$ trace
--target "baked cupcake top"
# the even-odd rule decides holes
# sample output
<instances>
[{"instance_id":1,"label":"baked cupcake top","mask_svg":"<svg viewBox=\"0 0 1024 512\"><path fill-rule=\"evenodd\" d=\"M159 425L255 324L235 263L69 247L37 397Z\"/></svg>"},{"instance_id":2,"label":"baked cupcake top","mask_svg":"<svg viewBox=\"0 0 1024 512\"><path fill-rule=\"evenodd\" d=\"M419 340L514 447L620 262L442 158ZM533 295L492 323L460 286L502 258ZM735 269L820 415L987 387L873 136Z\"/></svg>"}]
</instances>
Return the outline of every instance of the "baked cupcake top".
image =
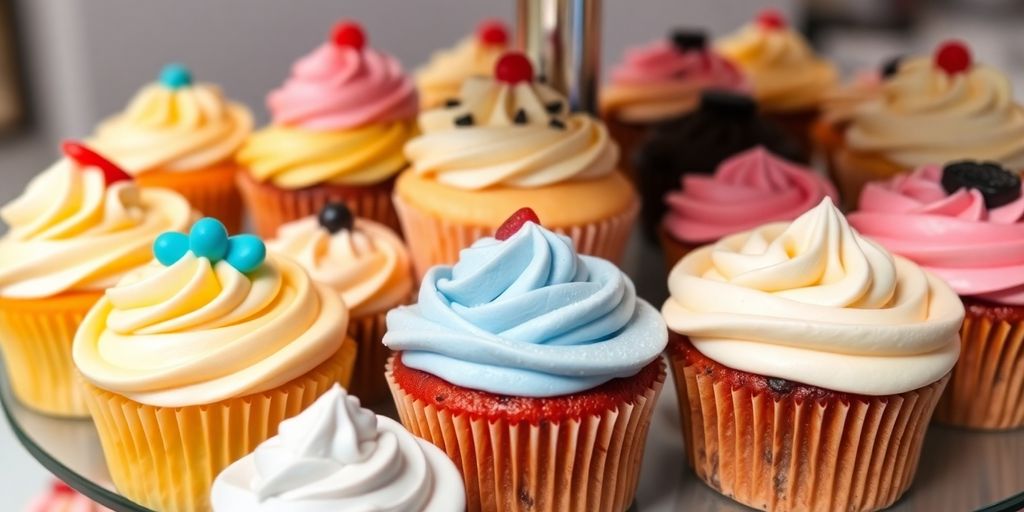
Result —
<instances>
[{"instance_id":1,"label":"baked cupcake top","mask_svg":"<svg viewBox=\"0 0 1024 512\"><path fill-rule=\"evenodd\" d=\"M266 254L262 241L250 234L228 237L223 225L211 217L197 221L188 234L167 231L153 242L156 261L127 275L102 298L86 316L73 341L73 359L79 371L91 384L144 404L159 407L202 405L274 389L314 369L335 353L344 341L349 313L337 294L323 285L315 285L300 265L284 255Z\"/></svg>"},{"instance_id":2,"label":"baked cupcake top","mask_svg":"<svg viewBox=\"0 0 1024 512\"><path fill-rule=\"evenodd\" d=\"M671 271L668 282L671 294L661 310L670 330L688 336L696 349L706 356L733 369L849 393L874 396L904 393L938 381L953 367L960 350L958 330L965 311L959 299L945 283L908 260L895 256L852 229L829 198L791 223L775 223L723 238L720 242L690 252Z\"/></svg>"},{"instance_id":3,"label":"baked cupcake top","mask_svg":"<svg viewBox=\"0 0 1024 512\"><path fill-rule=\"evenodd\" d=\"M632 281L609 261L576 253L572 240L541 227L532 211L524 208L512 216L497 232L495 237L482 238L462 252L455 266L437 266L428 271L421 286L418 304L393 309L388 315L384 344L402 353L402 363L462 387L504 395L531 397L561 396L594 388L612 379L633 376L660 355L667 342L667 333L654 308L636 296Z\"/></svg>"},{"instance_id":4,"label":"baked cupcake top","mask_svg":"<svg viewBox=\"0 0 1024 512\"><path fill-rule=\"evenodd\" d=\"M211 504L215 512L285 511L328 512L347 510L370 510L416 512L462 512L465 508L465 490L460 473L444 452L427 441L415 437L395 421L361 407L358 399L336 384L301 413L281 423L278 434L258 446L255 451L229 466L215 479L211 492Z\"/></svg>"},{"instance_id":5,"label":"baked cupcake top","mask_svg":"<svg viewBox=\"0 0 1024 512\"><path fill-rule=\"evenodd\" d=\"M117 282L124 273L149 261L149 245L158 234L167 230L184 230L191 224L193 213L187 200L173 191L156 188L141 188L121 169L80 143L66 141L64 148L66 156L32 179L23 194L0 209L0 216L10 229L0 240L0 298L33 299L49 297L65 292L100 291Z\"/></svg>"},{"instance_id":6,"label":"baked cupcake top","mask_svg":"<svg viewBox=\"0 0 1024 512\"><path fill-rule=\"evenodd\" d=\"M604 115L629 123L651 123L673 118L691 111L699 105L701 92L710 88L747 92L751 88L736 66L708 47L704 31L680 30L671 32L668 38L628 51L622 63L612 70L611 81L603 93L601 105Z\"/></svg>"},{"instance_id":7,"label":"baked cupcake top","mask_svg":"<svg viewBox=\"0 0 1024 512\"><path fill-rule=\"evenodd\" d=\"M418 120L422 133L406 145L405 152L411 163L410 171L456 188L473 190L491 187L539 187L569 180L585 180L613 173L619 151L602 122L587 114L570 112L566 99L552 88L533 81L533 71L529 60L520 53L505 53L496 65L494 78L470 78L463 85L458 98L443 107L423 112Z\"/></svg>"},{"instance_id":8,"label":"baked cupcake top","mask_svg":"<svg viewBox=\"0 0 1024 512\"><path fill-rule=\"evenodd\" d=\"M110 512L110 510L94 502L90 499L79 493L60 480L54 480L50 490L44 494L36 497L25 508L25 512Z\"/></svg>"},{"instance_id":9,"label":"baked cupcake top","mask_svg":"<svg viewBox=\"0 0 1024 512\"><path fill-rule=\"evenodd\" d=\"M362 218L356 219L343 203L328 203L321 211L318 217L308 217L281 226L277 238L267 243L269 249L292 258L305 268L314 281L328 286L340 295L354 318L384 311L408 300L412 290L412 279L410 257L403 243L391 229L381 224Z\"/></svg>"},{"instance_id":10,"label":"baked cupcake top","mask_svg":"<svg viewBox=\"0 0 1024 512\"><path fill-rule=\"evenodd\" d=\"M960 295L975 297L1002 304L1024 305L1024 203L1021 178L995 164L961 161L941 167L936 165L925 166L887 181L869 183L862 193L858 211L849 215L850 224L891 251L913 261L942 278Z\"/></svg>"},{"instance_id":11,"label":"baked cupcake top","mask_svg":"<svg viewBox=\"0 0 1024 512\"><path fill-rule=\"evenodd\" d=\"M934 56L909 59L902 62L897 72L884 83L881 97L858 108L853 115L846 133L846 145L853 150L880 154L888 160L907 167L914 167L965 158L996 161L1015 170L1024 169L1024 110L1013 97L1011 83L1005 75L994 68L973 61L966 45L957 41L947 41L938 48Z\"/></svg>"},{"instance_id":12,"label":"baked cupcake top","mask_svg":"<svg viewBox=\"0 0 1024 512\"><path fill-rule=\"evenodd\" d=\"M768 112L787 112L813 110L819 106L825 93L832 88L837 79L837 72L833 65L815 54L802 35L788 27L785 18L777 11L769 10L761 13L755 21L742 28L739 32L718 42L717 46L720 52L738 65L752 82L755 96L764 110Z\"/></svg>"},{"instance_id":13,"label":"baked cupcake top","mask_svg":"<svg viewBox=\"0 0 1024 512\"><path fill-rule=\"evenodd\" d=\"M763 147L758 146L725 160L717 169L714 175L688 174L682 177L682 189L665 195L668 209L663 225L670 235L678 240L693 244L713 242L726 235L751 229L767 222L793 220L817 204L825 197L837 198L837 194L831 183L824 177L805 167L793 163L774 155Z\"/></svg>"},{"instance_id":14,"label":"baked cupcake top","mask_svg":"<svg viewBox=\"0 0 1024 512\"><path fill-rule=\"evenodd\" d=\"M164 66L157 81L144 87L129 104L126 110L100 123L89 144L134 175L154 170L182 172L206 169L214 166L232 163L233 157L253 128L253 118L247 107L225 98L219 87L206 83L194 83L190 71L177 63Z\"/></svg>"},{"instance_id":15,"label":"baked cupcake top","mask_svg":"<svg viewBox=\"0 0 1024 512\"><path fill-rule=\"evenodd\" d=\"M498 58L508 49L508 30L502 20L492 19L481 23L474 34L464 38L451 48L435 52L430 58L416 73L416 80L419 91L421 108L426 109L440 107L448 100L456 98L464 81L470 77L481 76L491 76Z\"/></svg>"},{"instance_id":16,"label":"baked cupcake top","mask_svg":"<svg viewBox=\"0 0 1024 512\"><path fill-rule=\"evenodd\" d=\"M330 39L296 62L289 77L282 86L269 94L267 100L272 119L271 125L252 135L238 155L238 160L258 181L268 181L281 188L299 188L325 183L348 185L374 184L390 178L406 165L400 148L413 134L418 100L413 81L404 73L398 59L369 47L366 36L358 24L342 21L335 26Z\"/></svg>"}]
</instances>

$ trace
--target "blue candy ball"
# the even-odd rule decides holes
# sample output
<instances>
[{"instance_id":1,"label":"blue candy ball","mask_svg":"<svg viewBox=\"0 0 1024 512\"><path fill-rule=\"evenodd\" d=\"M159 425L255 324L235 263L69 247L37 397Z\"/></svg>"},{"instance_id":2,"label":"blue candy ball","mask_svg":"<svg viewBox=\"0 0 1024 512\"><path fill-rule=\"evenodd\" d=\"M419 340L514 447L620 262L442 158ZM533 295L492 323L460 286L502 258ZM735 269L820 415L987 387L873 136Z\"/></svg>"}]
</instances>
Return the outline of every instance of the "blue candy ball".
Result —
<instances>
[{"instance_id":1,"label":"blue candy ball","mask_svg":"<svg viewBox=\"0 0 1024 512\"><path fill-rule=\"evenodd\" d=\"M229 264L242 273L249 273L258 268L264 262L266 255L266 249L262 240L255 235L247 234L241 234L229 238L226 260Z\"/></svg>"},{"instance_id":2,"label":"blue candy ball","mask_svg":"<svg viewBox=\"0 0 1024 512\"><path fill-rule=\"evenodd\" d=\"M159 78L160 82L166 87L173 90L188 86L192 84L192 78L191 73L188 68L180 64L174 63L165 66L161 71Z\"/></svg>"},{"instance_id":3,"label":"blue candy ball","mask_svg":"<svg viewBox=\"0 0 1024 512\"><path fill-rule=\"evenodd\" d=\"M158 236L154 242L153 247L153 252L156 259L162 264L166 266L172 265L185 255L189 248L189 237L182 233L176 232L165 232Z\"/></svg>"},{"instance_id":4,"label":"blue candy ball","mask_svg":"<svg viewBox=\"0 0 1024 512\"><path fill-rule=\"evenodd\" d=\"M209 217L205 217L196 222L191 229L189 236L189 249L198 257L206 257L213 263L223 260L228 251L228 232L222 223L216 219Z\"/></svg>"}]
</instances>

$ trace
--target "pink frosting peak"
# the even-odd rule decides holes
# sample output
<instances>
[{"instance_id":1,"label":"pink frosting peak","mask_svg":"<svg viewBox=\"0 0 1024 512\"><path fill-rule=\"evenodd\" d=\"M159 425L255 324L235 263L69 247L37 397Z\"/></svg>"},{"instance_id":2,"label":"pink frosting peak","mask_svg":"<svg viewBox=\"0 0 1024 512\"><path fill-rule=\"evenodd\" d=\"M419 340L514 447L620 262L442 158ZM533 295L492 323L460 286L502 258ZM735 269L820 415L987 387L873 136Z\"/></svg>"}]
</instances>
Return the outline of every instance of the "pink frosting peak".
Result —
<instances>
[{"instance_id":1,"label":"pink frosting peak","mask_svg":"<svg viewBox=\"0 0 1024 512\"><path fill-rule=\"evenodd\" d=\"M858 211L848 216L849 222L863 234L876 240L892 252L905 257L943 278L960 295L980 298L1003 304L1024 305L1024 184L1021 198L997 208L987 209L982 194L978 190L961 188L949 195L941 185L942 167L929 165L887 180L868 184L862 193Z\"/></svg>"},{"instance_id":2,"label":"pink frosting peak","mask_svg":"<svg viewBox=\"0 0 1024 512\"><path fill-rule=\"evenodd\" d=\"M613 70L611 75L613 83L623 85L650 85L686 81L692 81L705 87L745 91L749 90L749 86L739 69L729 61L715 52L705 49L681 51L670 41L661 40L627 51L623 62Z\"/></svg>"},{"instance_id":3,"label":"pink frosting peak","mask_svg":"<svg viewBox=\"0 0 1024 512\"><path fill-rule=\"evenodd\" d=\"M340 46L327 41L310 54L299 59L293 66L291 75L282 86L268 94L267 103L274 123L323 131L353 128L369 124L414 119L417 113L418 99L413 81L406 75L397 59L368 47L360 49L349 46Z\"/></svg>"},{"instance_id":4,"label":"pink frosting peak","mask_svg":"<svg viewBox=\"0 0 1024 512\"><path fill-rule=\"evenodd\" d=\"M681 241L696 244L713 242L726 235L755 228L768 222L793 220L819 203L826 196L837 199L837 192L829 181L812 170L787 161L758 146L732 157L721 164L713 175L687 174L682 178L682 190L668 193L666 199L669 209L663 225L672 236Z\"/></svg>"}]
</instances>

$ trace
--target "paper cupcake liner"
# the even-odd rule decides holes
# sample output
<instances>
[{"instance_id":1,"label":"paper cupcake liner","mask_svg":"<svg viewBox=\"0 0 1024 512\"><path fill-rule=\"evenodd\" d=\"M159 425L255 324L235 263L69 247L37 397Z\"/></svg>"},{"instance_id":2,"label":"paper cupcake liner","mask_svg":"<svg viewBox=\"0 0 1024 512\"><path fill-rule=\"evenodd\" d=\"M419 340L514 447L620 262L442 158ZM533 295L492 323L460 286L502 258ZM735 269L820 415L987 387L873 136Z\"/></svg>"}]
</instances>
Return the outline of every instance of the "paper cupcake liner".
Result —
<instances>
[{"instance_id":1,"label":"paper cupcake liner","mask_svg":"<svg viewBox=\"0 0 1024 512\"><path fill-rule=\"evenodd\" d=\"M41 413L64 417L88 417L83 388L78 381L71 353L74 334L86 313L103 295L99 292L64 293L50 298L26 300L0 299L0 347L3 351L7 371L14 394L21 403Z\"/></svg>"},{"instance_id":2,"label":"paper cupcake liner","mask_svg":"<svg viewBox=\"0 0 1024 512\"><path fill-rule=\"evenodd\" d=\"M836 155L838 151L842 146L843 134L847 123L831 122L826 120L822 117L817 120L813 125L811 129L811 136L816 150L822 154L825 160L827 173L835 182L836 170Z\"/></svg>"},{"instance_id":3,"label":"paper cupcake liner","mask_svg":"<svg viewBox=\"0 0 1024 512\"><path fill-rule=\"evenodd\" d=\"M669 272L681 259L698 246L689 244L676 239L662 226L658 231L658 236L665 260L666 266Z\"/></svg>"},{"instance_id":4,"label":"paper cupcake liner","mask_svg":"<svg viewBox=\"0 0 1024 512\"><path fill-rule=\"evenodd\" d=\"M936 404L949 378L910 392L882 397L860 397L845 401L837 398L823 401L771 397L700 372L681 357L670 357L678 392L683 431L689 462L698 477L715 490L749 507L779 512L794 511L841 511L854 512L880 510L893 504L909 487L916 471L926 430Z\"/></svg>"},{"instance_id":5,"label":"paper cupcake liner","mask_svg":"<svg viewBox=\"0 0 1024 512\"><path fill-rule=\"evenodd\" d=\"M936 410L935 418L937 422L960 427L989 430L1003 430L1024 426L1024 320L1024 308L1011 308L1018 311L1016 315L1004 315L1007 307L988 304L965 298L966 314L961 330L961 355L953 370L949 385Z\"/></svg>"},{"instance_id":6,"label":"paper cupcake liner","mask_svg":"<svg viewBox=\"0 0 1024 512\"><path fill-rule=\"evenodd\" d=\"M134 179L142 186L167 188L177 192L186 198L195 210L199 211L202 215L216 218L222 222L230 233L238 233L242 227L242 201L236 183L237 166L227 165L218 167L186 172L160 171L149 171L138 175Z\"/></svg>"},{"instance_id":7,"label":"paper cupcake liner","mask_svg":"<svg viewBox=\"0 0 1024 512\"><path fill-rule=\"evenodd\" d=\"M610 135L620 148L620 157L618 167L629 180L636 184L638 183L637 176L638 170L635 165L636 159L636 154L650 135L652 129L652 125L633 124L620 121L608 116L604 120Z\"/></svg>"},{"instance_id":8,"label":"paper cupcake liner","mask_svg":"<svg viewBox=\"0 0 1024 512\"><path fill-rule=\"evenodd\" d=\"M418 280L422 278L428 269L435 265L456 263L460 250L468 247L478 239L493 235L498 226L479 226L449 221L433 215L404 201L396 194L394 198L394 204L401 221ZM609 260L617 265L621 263L639 208L639 201L634 200L626 210L614 216L586 224L566 226L544 226L556 232L572 238L579 253L600 257Z\"/></svg>"},{"instance_id":9,"label":"paper cupcake liner","mask_svg":"<svg viewBox=\"0 0 1024 512\"><path fill-rule=\"evenodd\" d=\"M463 474L467 495L467 510L475 512L495 510L533 512L556 511L624 511L634 500L651 415L665 379L664 366L653 386L601 414L560 421L541 421L537 424L480 418L428 404L407 393L394 379L389 360L387 378L403 425L414 434L431 442L446 452Z\"/></svg>"},{"instance_id":10,"label":"paper cupcake liner","mask_svg":"<svg viewBox=\"0 0 1024 512\"><path fill-rule=\"evenodd\" d=\"M792 136L799 145L801 161L809 162L814 153L813 125L819 116L819 109L814 109L790 112L763 112L764 117L777 125Z\"/></svg>"},{"instance_id":11,"label":"paper cupcake liner","mask_svg":"<svg viewBox=\"0 0 1024 512\"><path fill-rule=\"evenodd\" d=\"M121 495L147 508L164 512L205 512L210 510L209 491L215 477L230 464L251 452L261 443L276 434L281 421L298 414L336 382L347 384L355 357L355 344L349 340L345 342L336 354L309 372L277 388L264 392L207 405L167 408L145 405L86 383L88 407L97 429L112 481Z\"/></svg>"},{"instance_id":12,"label":"paper cupcake liner","mask_svg":"<svg viewBox=\"0 0 1024 512\"><path fill-rule=\"evenodd\" d=\"M863 154L851 150L841 143L834 153L831 179L836 185L844 206L848 210L852 210L857 207L861 191L868 182L886 180L900 173L907 172L912 169L887 160L880 156Z\"/></svg>"},{"instance_id":13,"label":"paper cupcake liner","mask_svg":"<svg viewBox=\"0 0 1024 512\"><path fill-rule=\"evenodd\" d=\"M257 234L264 238L273 238L281 225L307 216L318 215L323 206L329 202L344 202L355 216L375 221L388 226L400 233L400 225L391 201L394 178L378 184L363 186L350 186L323 184L301 189L283 189L270 184L256 181L249 172L238 172L238 184Z\"/></svg>"},{"instance_id":14,"label":"paper cupcake liner","mask_svg":"<svg viewBox=\"0 0 1024 512\"><path fill-rule=\"evenodd\" d=\"M358 346L358 353L350 385L348 390L351 394L356 395L364 406L376 404L385 400L388 396L388 386L384 374L387 361L391 354L390 349L383 344L382 339L387 329L385 320L387 311L356 318L350 318L348 330L348 336L355 340Z\"/></svg>"}]
</instances>

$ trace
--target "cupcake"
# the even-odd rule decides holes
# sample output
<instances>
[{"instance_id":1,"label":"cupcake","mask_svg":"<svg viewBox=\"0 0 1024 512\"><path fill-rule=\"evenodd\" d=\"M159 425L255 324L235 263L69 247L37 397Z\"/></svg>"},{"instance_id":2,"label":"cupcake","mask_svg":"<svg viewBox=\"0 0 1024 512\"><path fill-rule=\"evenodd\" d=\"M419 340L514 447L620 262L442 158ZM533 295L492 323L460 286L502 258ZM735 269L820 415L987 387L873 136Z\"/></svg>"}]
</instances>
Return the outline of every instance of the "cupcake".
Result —
<instances>
[{"instance_id":1,"label":"cupcake","mask_svg":"<svg viewBox=\"0 0 1024 512\"><path fill-rule=\"evenodd\" d=\"M668 334L655 309L637 297L631 280L610 262L596 257L577 255L572 239L540 226L532 210L522 209L498 229L494 237L483 238L462 252L456 265L432 267L421 285L418 304L398 308L388 313L384 343L397 352L389 362L387 377L402 423L414 434L434 443L447 453L464 475L468 510L513 510L556 511L625 510L634 499L650 417L666 374L661 356Z\"/></svg>"},{"instance_id":2,"label":"cupcake","mask_svg":"<svg viewBox=\"0 0 1024 512\"><path fill-rule=\"evenodd\" d=\"M942 278L959 294L966 311L966 318L961 329L961 360L953 371L948 389L935 413L938 421L958 426L985 429L1008 429L1024 426L1024 396L1021 392L1024 375L1024 355L1020 333L1024 327L1024 202L1020 177L994 164L962 161L941 167L934 165L925 166L887 181L869 183L861 194L859 210L849 216L850 224L894 253L906 257Z\"/></svg>"},{"instance_id":3,"label":"cupcake","mask_svg":"<svg viewBox=\"0 0 1024 512\"><path fill-rule=\"evenodd\" d=\"M234 463L218 475L210 495L214 512L281 512L362 510L406 512L464 512L465 494L461 476L455 466L439 448L407 432L398 422L361 407L359 400L335 384L302 413L281 423L278 434L258 446L255 451Z\"/></svg>"},{"instance_id":4,"label":"cupcake","mask_svg":"<svg viewBox=\"0 0 1024 512\"><path fill-rule=\"evenodd\" d=\"M418 70L415 75L421 109L425 110L441 107L449 100L457 99L463 82L470 77L491 76L498 58L508 49L508 30L503 22L497 19L490 19L481 23L477 29L475 34L462 39L452 48L435 52L427 63Z\"/></svg>"},{"instance_id":5,"label":"cupcake","mask_svg":"<svg viewBox=\"0 0 1024 512\"><path fill-rule=\"evenodd\" d=\"M801 140L805 156L811 152L811 128L818 116L825 96L837 83L838 75L834 66L816 54L802 35L788 27L785 19L778 11L768 10L761 13L754 22L718 42L717 47L720 52L738 65L752 83L755 97L763 112Z\"/></svg>"},{"instance_id":6,"label":"cupcake","mask_svg":"<svg viewBox=\"0 0 1024 512\"><path fill-rule=\"evenodd\" d=\"M58 480L54 480L49 490L33 499L25 508L25 512L111 512L110 510L94 502L88 498L80 494L63 482Z\"/></svg>"},{"instance_id":7,"label":"cupcake","mask_svg":"<svg viewBox=\"0 0 1024 512\"><path fill-rule=\"evenodd\" d=\"M938 278L855 232L828 198L791 223L774 223L731 236L687 254L671 272L668 284L672 295L661 310L671 332L668 352L677 387L688 460L697 476L713 489L751 508L776 511L872 511L891 506L908 489L915 473L928 424L960 349L957 333L964 311L954 292Z\"/></svg>"},{"instance_id":8,"label":"cupcake","mask_svg":"<svg viewBox=\"0 0 1024 512\"><path fill-rule=\"evenodd\" d=\"M96 129L90 143L96 150L110 158L131 175L140 185L171 189L183 195L197 211L222 219L232 233L241 229L242 204L235 182L237 168L233 157L253 128L253 117L244 105L228 100L217 86L206 83L194 83L190 71L177 63L163 67L157 82L146 86L131 101L126 110L102 122Z\"/></svg>"},{"instance_id":9,"label":"cupcake","mask_svg":"<svg viewBox=\"0 0 1024 512\"><path fill-rule=\"evenodd\" d=\"M0 241L0 343L14 395L27 407L53 416L88 417L82 390L78 384L71 358L72 338L85 313L101 298L103 291L127 272L148 262L152 240L164 230L185 230L192 224L193 212L184 197L167 189L141 187L124 171L78 142L64 143L65 156L32 180L22 195L0 209L0 216L9 228Z\"/></svg>"},{"instance_id":10,"label":"cupcake","mask_svg":"<svg viewBox=\"0 0 1024 512\"><path fill-rule=\"evenodd\" d=\"M647 233L653 236L667 211L664 199L666 194L678 188L686 173L711 174L726 160L737 154L757 146L762 146L772 153L794 162L806 162L795 139L772 122L758 115L756 103L748 96L722 91L713 90L703 93L700 107L688 115L656 127L651 136L636 153L638 182L643 200L642 223Z\"/></svg>"},{"instance_id":11,"label":"cupcake","mask_svg":"<svg viewBox=\"0 0 1024 512\"><path fill-rule=\"evenodd\" d=\"M627 52L623 61L612 70L610 82L601 95L601 112L610 132L622 150L620 167L633 175L633 153L649 134L654 125L685 115L698 107L702 91L710 89L729 90L739 92L749 92L747 81L735 66L707 46L707 36L703 31L676 29L667 38Z\"/></svg>"},{"instance_id":12,"label":"cupcake","mask_svg":"<svg viewBox=\"0 0 1024 512\"><path fill-rule=\"evenodd\" d=\"M272 251L291 257L307 270L314 281L327 286L339 294L349 310L348 334L358 345L355 367L348 390L366 404L374 404L389 397L383 369L391 352L382 344L386 311L411 301L413 280L409 254L401 240L389 227L366 219L355 218L343 203L328 203L317 217L309 217L285 224L279 230L278 237L267 244Z\"/></svg>"},{"instance_id":13,"label":"cupcake","mask_svg":"<svg viewBox=\"0 0 1024 512\"><path fill-rule=\"evenodd\" d=\"M168 512L209 510L209 489L216 474L276 433L279 422L300 412L335 383L347 385L355 357L356 344L346 338L348 312L339 296L325 286L314 284L300 265L284 255L266 254L262 241L250 234L228 237L223 225L210 217L196 222L189 234L165 232L153 244L156 262L130 273L108 290L85 317L73 340L73 361L84 379L86 402L94 422L113 483L120 494L146 508Z\"/></svg>"},{"instance_id":14,"label":"cupcake","mask_svg":"<svg viewBox=\"0 0 1024 512\"><path fill-rule=\"evenodd\" d=\"M759 146L729 158L718 167L714 175L693 174L683 175L681 190L670 192L665 199L669 211L663 219L659 235L669 269L695 247L712 243L727 235L749 230L767 222L791 221L818 204L826 197L836 198L835 189L829 181L812 170L779 157Z\"/></svg>"},{"instance_id":15,"label":"cupcake","mask_svg":"<svg viewBox=\"0 0 1024 512\"><path fill-rule=\"evenodd\" d=\"M1004 74L986 65L973 62L968 48L959 41L947 41L938 48L933 58L903 59L897 72L885 81L881 97L858 108L849 121L840 146L835 155L835 180L848 207L856 206L860 191L867 182L886 179L921 166L967 158L997 162L1017 172L1024 170L1024 109L1013 99L1011 83Z\"/></svg>"},{"instance_id":16,"label":"cupcake","mask_svg":"<svg viewBox=\"0 0 1024 512\"><path fill-rule=\"evenodd\" d=\"M272 120L271 125L253 134L238 153L237 160L244 169L237 179L257 233L264 238L271 238L282 224L318 213L327 202L344 202L357 215L398 229L398 222L390 198L395 176L408 165L401 148L414 133L418 99L412 80L405 75L397 58L367 46L367 38L358 24L342 21L334 29L330 39L296 62L289 77L282 86L268 94L267 103Z\"/></svg>"},{"instance_id":17,"label":"cupcake","mask_svg":"<svg viewBox=\"0 0 1024 512\"><path fill-rule=\"evenodd\" d=\"M445 107L421 113L419 124L423 133L408 143L404 151L412 164L397 180L394 199L418 277L434 265L454 263L459 251L495 230L509 214L524 204L533 208L553 230L570 236L582 253L599 256L617 262L621 259L639 206L634 188L615 167L619 151L602 123L587 114L570 112L565 97L549 87L533 80L532 66L524 55L509 52L498 62L494 78L471 78L464 83L458 99Z\"/></svg>"}]
</instances>

